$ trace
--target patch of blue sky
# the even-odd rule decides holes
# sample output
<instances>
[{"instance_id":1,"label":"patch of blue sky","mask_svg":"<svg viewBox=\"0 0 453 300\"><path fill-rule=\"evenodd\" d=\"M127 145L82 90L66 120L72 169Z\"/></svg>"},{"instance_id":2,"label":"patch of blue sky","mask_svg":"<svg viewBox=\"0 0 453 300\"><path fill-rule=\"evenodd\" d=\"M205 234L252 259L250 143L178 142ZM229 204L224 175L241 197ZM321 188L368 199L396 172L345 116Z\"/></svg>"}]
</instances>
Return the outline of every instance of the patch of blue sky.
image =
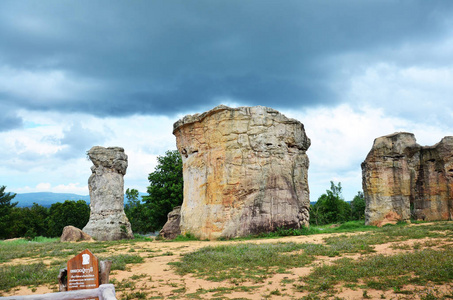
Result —
<instances>
[{"instance_id":1,"label":"patch of blue sky","mask_svg":"<svg viewBox=\"0 0 453 300\"><path fill-rule=\"evenodd\" d=\"M43 124L37 123L30 121L25 121L24 123L24 127L27 128L35 128L45 126L47 126L47 124Z\"/></svg>"}]
</instances>

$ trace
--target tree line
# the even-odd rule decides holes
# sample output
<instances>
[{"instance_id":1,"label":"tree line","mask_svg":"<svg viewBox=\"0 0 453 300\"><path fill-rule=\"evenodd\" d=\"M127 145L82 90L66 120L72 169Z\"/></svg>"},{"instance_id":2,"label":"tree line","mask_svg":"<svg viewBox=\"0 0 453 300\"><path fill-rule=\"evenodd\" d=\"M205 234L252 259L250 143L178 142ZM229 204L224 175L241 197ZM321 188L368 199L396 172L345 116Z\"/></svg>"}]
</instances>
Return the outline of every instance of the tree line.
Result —
<instances>
[{"instance_id":1,"label":"tree line","mask_svg":"<svg viewBox=\"0 0 453 300\"><path fill-rule=\"evenodd\" d=\"M19 237L25 237L31 239L37 236L56 237L61 236L63 228L68 225L72 225L79 228L83 228L89 220L90 210L89 205L83 200L73 201L75 200L67 200L62 203L58 202L53 204L48 208L35 203L30 207L17 207L18 202L12 202L16 194L10 193L5 193L5 185L0 188L0 239L5 239Z\"/></svg>"},{"instance_id":2,"label":"tree line","mask_svg":"<svg viewBox=\"0 0 453 300\"><path fill-rule=\"evenodd\" d=\"M167 214L175 207L182 204L183 198L183 183L182 160L178 151L174 150L166 152L164 156L159 156L155 171L149 174L148 179L150 184L147 189L148 195L140 199L138 190L127 188L126 195L125 212L130 222L134 233L150 233L160 230L167 220ZM17 207L17 202L12 202L16 194L10 193L5 193L5 186L1 186L0 191L0 239L19 237L31 238L38 236L56 237L60 236L64 227L68 225L72 225L81 229L85 226L89 219L90 211L89 205L83 200L67 200L62 203L53 203L49 209L36 203L31 207ZM334 223L341 223L352 220L364 220L365 203L363 193L359 192L350 203L343 200L341 183L336 184L332 181L330 188L320 196L315 204L310 206L310 224L319 225Z\"/></svg>"},{"instance_id":3,"label":"tree line","mask_svg":"<svg viewBox=\"0 0 453 300\"><path fill-rule=\"evenodd\" d=\"M340 181L337 186L332 180L330 189L320 196L315 204L310 206L310 224L317 225L322 225L336 223L342 223L355 220L365 220L365 202L363 193L360 190L351 202L346 202L343 197L341 191L342 189Z\"/></svg>"},{"instance_id":4,"label":"tree line","mask_svg":"<svg viewBox=\"0 0 453 300\"><path fill-rule=\"evenodd\" d=\"M183 191L182 161L178 151L166 151L165 156L159 156L157 165L154 172L150 173L148 178L150 185L147 189L148 195L139 200L139 192L135 189L126 189L126 198L125 213L131 223L133 233L148 233L160 230L167 220L167 215L174 207L182 204ZM18 237L25 237L31 239L37 236L54 237L61 236L64 226L71 225L81 229L88 223L90 214L90 206L83 200L67 200L62 203L58 202L53 204L48 208L35 203L30 207L17 207L18 202L13 201L16 194L5 192L6 186L1 186L0 191L0 239L6 239Z\"/></svg>"}]
</instances>

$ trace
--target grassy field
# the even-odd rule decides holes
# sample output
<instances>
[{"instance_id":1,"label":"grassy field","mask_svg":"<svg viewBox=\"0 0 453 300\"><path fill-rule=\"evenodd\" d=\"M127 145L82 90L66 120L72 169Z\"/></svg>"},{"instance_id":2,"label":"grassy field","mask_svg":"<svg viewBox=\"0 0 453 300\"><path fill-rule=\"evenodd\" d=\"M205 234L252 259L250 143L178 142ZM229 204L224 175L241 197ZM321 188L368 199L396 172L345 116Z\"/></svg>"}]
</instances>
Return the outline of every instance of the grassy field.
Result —
<instances>
[{"instance_id":1,"label":"grassy field","mask_svg":"<svg viewBox=\"0 0 453 300\"><path fill-rule=\"evenodd\" d=\"M453 299L453 222L439 222L412 226L402 224L380 228L365 226L358 222L350 222L339 226L314 227L300 230L279 230L278 232L228 241L209 242L194 241L193 237L180 237L177 242L163 242L141 237L127 241L84 243L62 243L55 239L38 238L33 241L19 240L0 242L0 293L8 295L20 286L29 286L31 290L43 285L51 286L55 291L58 272L71 257L88 248L101 259L109 259L113 261L111 281L115 284L119 299L323 299ZM152 266L162 261L166 262L166 278L153 273ZM191 288L188 277L193 282L202 282L198 288ZM298 272L302 270L308 270L303 274ZM308 235L312 240L303 238Z\"/></svg>"}]
</instances>

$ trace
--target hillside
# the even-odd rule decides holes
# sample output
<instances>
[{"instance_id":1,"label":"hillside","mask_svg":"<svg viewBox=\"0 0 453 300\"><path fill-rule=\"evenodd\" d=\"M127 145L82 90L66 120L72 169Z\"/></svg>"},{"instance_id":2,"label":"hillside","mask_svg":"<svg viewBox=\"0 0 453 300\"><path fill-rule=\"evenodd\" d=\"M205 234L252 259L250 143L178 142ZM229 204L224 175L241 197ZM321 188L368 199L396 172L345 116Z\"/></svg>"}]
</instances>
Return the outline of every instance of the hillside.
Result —
<instances>
[{"instance_id":1,"label":"hillside","mask_svg":"<svg viewBox=\"0 0 453 300\"><path fill-rule=\"evenodd\" d=\"M15 198L11 202L19 202L18 205L20 207L28 207L33 205L34 202L45 207L50 207L54 203L59 202L63 202L66 200L83 200L89 203L90 199L89 195L80 195L69 193L62 193L40 192L34 193L27 193L17 194Z\"/></svg>"}]
</instances>

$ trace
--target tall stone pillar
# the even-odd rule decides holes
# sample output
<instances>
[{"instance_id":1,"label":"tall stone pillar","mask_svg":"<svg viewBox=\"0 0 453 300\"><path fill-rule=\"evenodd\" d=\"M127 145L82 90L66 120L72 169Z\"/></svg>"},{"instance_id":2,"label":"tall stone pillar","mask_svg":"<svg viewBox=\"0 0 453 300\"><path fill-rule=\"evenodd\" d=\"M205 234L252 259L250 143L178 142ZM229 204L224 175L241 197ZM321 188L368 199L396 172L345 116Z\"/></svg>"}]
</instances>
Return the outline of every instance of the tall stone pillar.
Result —
<instances>
[{"instance_id":1,"label":"tall stone pillar","mask_svg":"<svg viewBox=\"0 0 453 300\"><path fill-rule=\"evenodd\" d=\"M93 164L91 168L92 173L88 181L90 197L90 217L89 221L83 230L94 238L100 241L126 239L133 238L131 226L124 212L124 177L128 165L127 158L123 148L117 147L110 147L106 148L98 146L94 146L88 151L88 155Z\"/></svg>"},{"instance_id":2,"label":"tall stone pillar","mask_svg":"<svg viewBox=\"0 0 453 300\"><path fill-rule=\"evenodd\" d=\"M182 154L184 183L184 198L181 210L181 234L190 233L202 239L230 238L274 230L280 227L297 228L309 224L309 192L307 175L309 162L306 152L310 145L310 139L306 136L303 124L296 120L288 118L273 109L261 106L233 108L219 106L205 113L187 116L175 123L173 133L176 137L178 150Z\"/></svg>"}]
</instances>

